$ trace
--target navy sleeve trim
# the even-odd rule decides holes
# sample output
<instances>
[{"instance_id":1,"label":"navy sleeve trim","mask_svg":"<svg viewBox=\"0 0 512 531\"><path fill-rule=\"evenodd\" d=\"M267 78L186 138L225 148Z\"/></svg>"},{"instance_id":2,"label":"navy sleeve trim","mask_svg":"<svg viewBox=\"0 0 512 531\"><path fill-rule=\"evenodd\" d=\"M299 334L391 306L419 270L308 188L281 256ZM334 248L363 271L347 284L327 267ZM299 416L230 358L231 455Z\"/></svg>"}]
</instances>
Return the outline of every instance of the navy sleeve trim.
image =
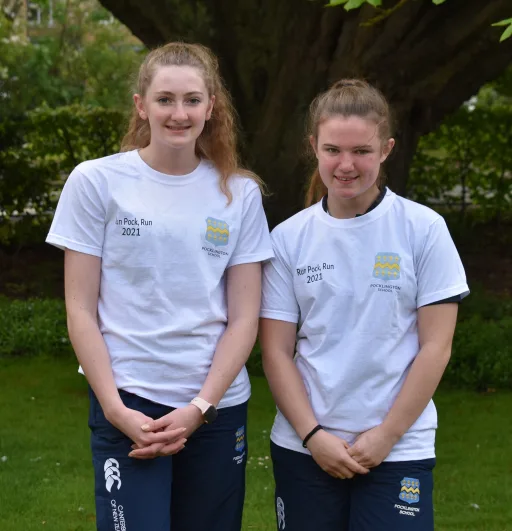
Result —
<instances>
[{"instance_id":1,"label":"navy sleeve trim","mask_svg":"<svg viewBox=\"0 0 512 531\"><path fill-rule=\"evenodd\" d=\"M469 291L464 292L464 293L457 295L444 299L426 304L425 306L441 304L448 303L460 303L468 294L469 296Z\"/></svg>"}]
</instances>

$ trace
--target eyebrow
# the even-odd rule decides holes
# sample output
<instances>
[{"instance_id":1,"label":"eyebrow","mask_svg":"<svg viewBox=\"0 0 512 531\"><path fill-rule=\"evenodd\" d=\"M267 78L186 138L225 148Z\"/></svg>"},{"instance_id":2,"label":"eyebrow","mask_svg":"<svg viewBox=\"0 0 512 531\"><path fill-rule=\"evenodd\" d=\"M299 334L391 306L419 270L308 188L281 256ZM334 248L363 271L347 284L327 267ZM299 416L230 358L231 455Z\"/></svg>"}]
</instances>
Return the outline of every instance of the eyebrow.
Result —
<instances>
[{"instance_id":1,"label":"eyebrow","mask_svg":"<svg viewBox=\"0 0 512 531\"><path fill-rule=\"evenodd\" d=\"M157 94L160 95L169 95L173 96L175 95L174 93L170 91L163 90L161 91L157 91ZM202 95L204 94L200 91L192 91L187 93L186 92L185 96L198 95Z\"/></svg>"},{"instance_id":2,"label":"eyebrow","mask_svg":"<svg viewBox=\"0 0 512 531\"><path fill-rule=\"evenodd\" d=\"M355 146L350 149L373 149L371 145L362 145L358 146ZM323 143L323 147L330 147L334 148L339 149L339 146L337 145L325 143L324 145Z\"/></svg>"}]
</instances>

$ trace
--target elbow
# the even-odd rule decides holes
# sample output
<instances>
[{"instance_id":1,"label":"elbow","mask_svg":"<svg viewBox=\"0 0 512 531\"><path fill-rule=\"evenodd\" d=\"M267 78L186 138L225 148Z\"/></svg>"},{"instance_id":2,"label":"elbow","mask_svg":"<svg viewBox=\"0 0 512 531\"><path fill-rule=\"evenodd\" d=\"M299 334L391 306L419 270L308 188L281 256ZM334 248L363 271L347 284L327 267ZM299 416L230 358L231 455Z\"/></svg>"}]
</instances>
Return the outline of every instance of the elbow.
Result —
<instances>
[{"instance_id":1,"label":"elbow","mask_svg":"<svg viewBox=\"0 0 512 531\"><path fill-rule=\"evenodd\" d=\"M228 322L226 329L225 334L229 335L234 334L240 338L244 338L248 343L250 342L252 346L255 344L258 332L258 320L251 318L239 317L241 318L234 319Z\"/></svg>"},{"instance_id":2,"label":"elbow","mask_svg":"<svg viewBox=\"0 0 512 531\"><path fill-rule=\"evenodd\" d=\"M451 344L441 352L440 361L443 365L445 369L451 358L452 352L452 348Z\"/></svg>"},{"instance_id":3,"label":"elbow","mask_svg":"<svg viewBox=\"0 0 512 531\"><path fill-rule=\"evenodd\" d=\"M422 348L428 356L432 364L438 366L444 370L448 364L451 357L452 349L452 343L448 343L441 344L433 342L428 344L427 344Z\"/></svg>"},{"instance_id":4,"label":"elbow","mask_svg":"<svg viewBox=\"0 0 512 531\"><path fill-rule=\"evenodd\" d=\"M73 342L73 338L85 332L90 331L91 325L98 327L96 315L92 315L90 311L72 308L67 308L67 313L66 311L68 333L71 341Z\"/></svg>"}]
</instances>

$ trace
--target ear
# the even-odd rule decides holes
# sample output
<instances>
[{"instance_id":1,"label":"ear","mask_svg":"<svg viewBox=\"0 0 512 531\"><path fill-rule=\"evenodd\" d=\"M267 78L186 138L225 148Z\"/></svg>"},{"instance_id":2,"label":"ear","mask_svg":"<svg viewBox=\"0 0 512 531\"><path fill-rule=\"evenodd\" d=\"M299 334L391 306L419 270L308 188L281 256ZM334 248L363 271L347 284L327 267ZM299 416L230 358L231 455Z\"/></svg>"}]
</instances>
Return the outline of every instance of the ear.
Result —
<instances>
[{"instance_id":1,"label":"ear","mask_svg":"<svg viewBox=\"0 0 512 531\"><path fill-rule=\"evenodd\" d=\"M142 120L146 120L147 118L147 114L144 108L144 105L142 96L138 94L134 94L133 96L133 100L136 108L139 115Z\"/></svg>"},{"instance_id":2,"label":"ear","mask_svg":"<svg viewBox=\"0 0 512 531\"><path fill-rule=\"evenodd\" d=\"M207 121L210 120L214 106L215 102L215 97L213 94L210 99L206 113L206 119Z\"/></svg>"},{"instance_id":3,"label":"ear","mask_svg":"<svg viewBox=\"0 0 512 531\"><path fill-rule=\"evenodd\" d=\"M383 145L381 153L380 162L382 163L387 159L393 148L395 144L395 139L391 138Z\"/></svg>"},{"instance_id":4,"label":"ear","mask_svg":"<svg viewBox=\"0 0 512 531\"><path fill-rule=\"evenodd\" d=\"M309 136L309 141L312 148L314 152L316 157L318 158L317 143L317 139L312 135Z\"/></svg>"}]
</instances>

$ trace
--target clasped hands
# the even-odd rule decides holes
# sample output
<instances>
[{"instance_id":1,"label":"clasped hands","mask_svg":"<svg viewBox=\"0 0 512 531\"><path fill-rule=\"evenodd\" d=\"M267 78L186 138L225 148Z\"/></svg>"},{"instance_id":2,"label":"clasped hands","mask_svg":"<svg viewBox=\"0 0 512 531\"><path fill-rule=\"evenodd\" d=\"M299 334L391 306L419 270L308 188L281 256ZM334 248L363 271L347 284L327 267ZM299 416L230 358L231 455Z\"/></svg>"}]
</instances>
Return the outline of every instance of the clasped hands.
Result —
<instances>
[{"instance_id":1,"label":"clasped hands","mask_svg":"<svg viewBox=\"0 0 512 531\"><path fill-rule=\"evenodd\" d=\"M352 478L357 474L367 474L371 468L378 466L389 454L399 438L387 430L385 426L381 424L359 435L351 446L344 440L323 430L321 430L310 439L308 446L313 458L320 467L331 476L342 479Z\"/></svg>"},{"instance_id":2,"label":"clasped hands","mask_svg":"<svg viewBox=\"0 0 512 531\"><path fill-rule=\"evenodd\" d=\"M187 438L203 424L203 418L199 409L195 406L190 404L185 407L177 408L170 413L155 420L138 411L125 407L107 420L126 435L133 443L129 457L140 459L150 459L160 456L166 456L176 454L184 448Z\"/></svg>"}]
</instances>

